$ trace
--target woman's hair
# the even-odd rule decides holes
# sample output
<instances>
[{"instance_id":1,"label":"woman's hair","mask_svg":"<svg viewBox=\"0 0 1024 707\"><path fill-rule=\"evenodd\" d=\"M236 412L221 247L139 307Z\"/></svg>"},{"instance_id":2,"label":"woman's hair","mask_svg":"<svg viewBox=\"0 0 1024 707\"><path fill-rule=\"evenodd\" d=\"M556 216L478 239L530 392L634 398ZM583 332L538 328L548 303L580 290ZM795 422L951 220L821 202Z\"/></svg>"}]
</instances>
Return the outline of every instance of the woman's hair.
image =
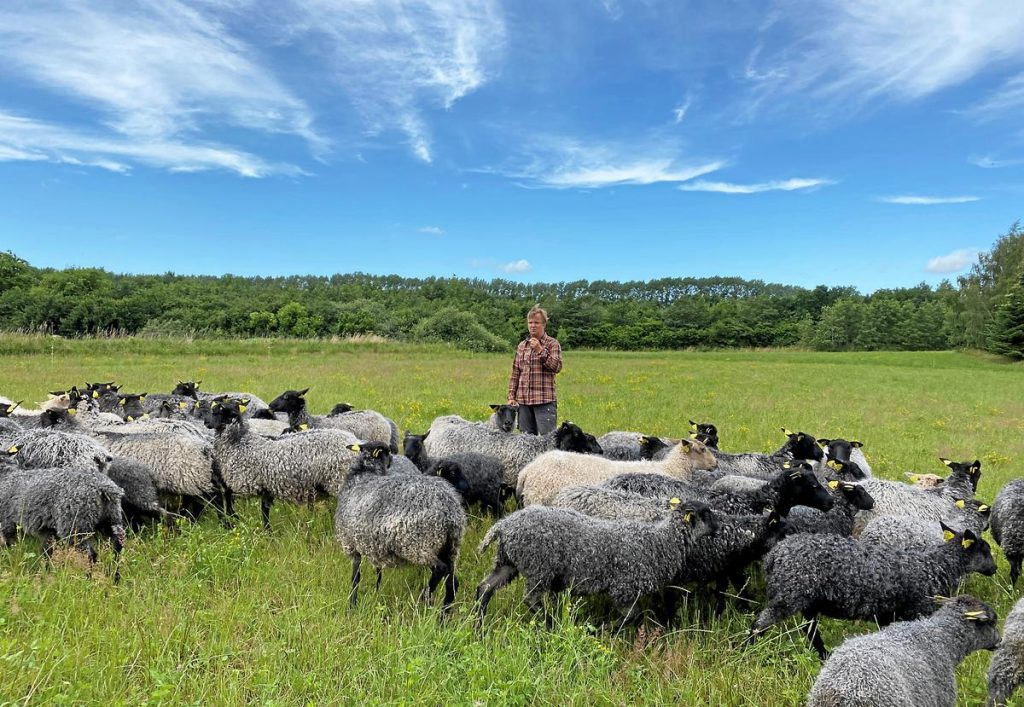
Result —
<instances>
[{"instance_id":1,"label":"woman's hair","mask_svg":"<svg viewBox=\"0 0 1024 707\"><path fill-rule=\"evenodd\" d=\"M543 309L539 304L532 307L527 314L527 320L528 320L535 315L539 315L546 326L548 319L547 311Z\"/></svg>"}]
</instances>

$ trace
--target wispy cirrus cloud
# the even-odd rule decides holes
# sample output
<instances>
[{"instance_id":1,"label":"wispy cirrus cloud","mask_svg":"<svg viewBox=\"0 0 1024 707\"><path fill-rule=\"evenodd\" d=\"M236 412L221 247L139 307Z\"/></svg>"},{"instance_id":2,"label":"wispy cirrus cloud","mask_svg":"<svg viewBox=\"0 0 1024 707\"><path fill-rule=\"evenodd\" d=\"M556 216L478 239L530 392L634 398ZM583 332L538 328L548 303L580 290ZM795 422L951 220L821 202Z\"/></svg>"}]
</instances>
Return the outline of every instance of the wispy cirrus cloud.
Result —
<instances>
[{"instance_id":1,"label":"wispy cirrus cloud","mask_svg":"<svg viewBox=\"0 0 1024 707\"><path fill-rule=\"evenodd\" d=\"M999 159L988 156L972 156L968 158L968 162L973 165L985 169L994 169L1024 165L1024 159Z\"/></svg>"},{"instance_id":2,"label":"wispy cirrus cloud","mask_svg":"<svg viewBox=\"0 0 1024 707\"><path fill-rule=\"evenodd\" d=\"M326 65L329 80L339 85L368 124L371 134L392 130L403 132L414 155L425 163L433 161L431 132L423 111L432 108L450 109L458 100L480 87L497 71L496 63L503 51L506 35L503 13L497 0L422 0L413 3L394 0L339 2L332 0L290 0L279 7L286 41L300 43Z\"/></svg>"},{"instance_id":3,"label":"wispy cirrus cloud","mask_svg":"<svg viewBox=\"0 0 1024 707\"><path fill-rule=\"evenodd\" d=\"M835 184L835 180L825 179L809 179L793 178L789 179L749 184L738 184L725 182L699 181L683 184L678 187L680 190L698 192L712 192L730 194L752 194L773 191L793 191L813 188Z\"/></svg>"},{"instance_id":4,"label":"wispy cirrus cloud","mask_svg":"<svg viewBox=\"0 0 1024 707\"><path fill-rule=\"evenodd\" d=\"M1020 112L1024 105L1024 73L1020 73L1004 82L1002 86L992 94L970 108L965 112L970 116L980 121L985 122L1011 116L1018 121Z\"/></svg>"},{"instance_id":5,"label":"wispy cirrus cloud","mask_svg":"<svg viewBox=\"0 0 1024 707\"><path fill-rule=\"evenodd\" d=\"M18 126L16 135L0 133L0 141L22 143L22 151L30 155L53 154L56 142L82 164L103 165L105 155L116 154L127 160L181 170L222 166L250 177L273 172L259 159L230 148L213 147L203 138L206 127L226 125L264 133L288 134L300 137L318 155L328 144L314 129L311 111L265 68L248 45L236 38L203 6L190 6L178 0L152 0L125 11L124 5L107 0L85 3L35 0L0 4L0 56L7 72L80 106L77 124L40 123L28 130L23 123L6 121L7 127ZM33 135L45 138L41 145L30 143ZM93 148L99 157L88 156Z\"/></svg>"},{"instance_id":6,"label":"wispy cirrus cloud","mask_svg":"<svg viewBox=\"0 0 1024 707\"><path fill-rule=\"evenodd\" d=\"M968 195L944 197L912 195L900 195L898 196L889 196L879 197L878 201L885 203L901 205L934 205L967 203L979 201L980 197Z\"/></svg>"},{"instance_id":7,"label":"wispy cirrus cloud","mask_svg":"<svg viewBox=\"0 0 1024 707\"><path fill-rule=\"evenodd\" d=\"M528 260L524 259L519 259L501 265L499 269L503 272L510 274L520 274L532 270L532 266Z\"/></svg>"},{"instance_id":8,"label":"wispy cirrus cloud","mask_svg":"<svg viewBox=\"0 0 1024 707\"><path fill-rule=\"evenodd\" d=\"M674 124L680 124L687 114L693 102L692 96L687 95L684 101L673 109Z\"/></svg>"},{"instance_id":9,"label":"wispy cirrus cloud","mask_svg":"<svg viewBox=\"0 0 1024 707\"><path fill-rule=\"evenodd\" d=\"M925 268L926 272L946 274L963 271L977 260L980 251L975 248L957 250L945 255L929 259Z\"/></svg>"},{"instance_id":10,"label":"wispy cirrus cloud","mask_svg":"<svg viewBox=\"0 0 1024 707\"><path fill-rule=\"evenodd\" d=\"M419 232L431 235L440 236L445 234L445 230L437 226L424 226L417 229Z\"/></svg>"},{"instance_id":11,"label":"wispy cirrus cloud","mask_svg":"<svg viewBox=\"0 0 1024 707\"><path fill-rule=\"evenodd\" d=\"M220 169L231 171L246 177L262 177L274 174L300 175L306 173L295 165L269 163L254 155L220 145L193 141L185 142L172 139L156 139L138 140L128 136L99 135L33 120L20 116L0 111L0 161L31 160L95 167L119 173L127 173L137 164L179 172L190 172Z\"/></svg>"}]
</instances>

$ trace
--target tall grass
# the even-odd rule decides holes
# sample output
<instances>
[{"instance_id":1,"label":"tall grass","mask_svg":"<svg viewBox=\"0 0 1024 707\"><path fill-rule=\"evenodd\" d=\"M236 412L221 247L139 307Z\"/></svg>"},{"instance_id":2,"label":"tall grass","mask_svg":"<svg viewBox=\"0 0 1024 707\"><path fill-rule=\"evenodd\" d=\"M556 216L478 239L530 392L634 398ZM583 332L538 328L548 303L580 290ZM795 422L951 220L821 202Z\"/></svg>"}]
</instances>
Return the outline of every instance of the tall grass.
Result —
<instances>
[{"instance_id":1,"label":"tall grass","mask_svg":"<svg viewBox=\"0 0 1024 707\"><path fill-rule=\"evenodd\" d=\"M451 624L438 627L435 610L415 603L427 573L416 569L387 570L380 594L366 581L357 610L346 608L350 564L333 538L331 502L310 508L275 504L270 535L260 530L258 503L242 502L240 524L226 531L212 517L174 532L150 529L131 539L123 563L123 584L114 588L99 570L89 574L70 556L48 566L31 539L0 552L0 702L43 703L307 704L316 702L466 704L613 704L672 701L687 704L799 704L819 669L794 619L771 631L750 651L737 647L758 607L735 601L721 619L710 617L707 598L694 594L685 601L680 629L666 634L599 623L595 604L563 601L554 631L533 624L521 603L521 581L500 592L490 606L490 633L481 641L472 632L469 602L491 559L474 551L490 520L471 518L460 561L460 605ZM831 354L785 351L656 353L568 352L559 384L559 416L598 434L613 428L679 436L690 419L717 423L725 450L775 450L782 442L782 425L822 436L860 439L877 474L898 479L904 470L941 471L938 456L984 461L979 497L991 500L1004 482L1020 473L1024 452L1024 386L1021 367L963 353ZM421 432L441 413L485 419L488 403L504 401L510 355L468 354L436 346L259 340L219 341L58 340L51 350L41 337L0 337L0 395L41 401L46 391L90 380L116 380L135 392L169 390L178 379L203 379L205 389L248 390L268 400L286 388L308 387L311 409L323 413L339 400L383 411L405 429ZM1000 569L996 578L971 577L964 587L1006 614L1019 594L1009 587L1007 565L995 549ZM983 698L987 655L973 655L959 671L960 705L978 704ZM828 645L874 628L866 623L823 622ZM755 578L753 596L762 597L762 580Z\"/></svg>"}]
</instances>

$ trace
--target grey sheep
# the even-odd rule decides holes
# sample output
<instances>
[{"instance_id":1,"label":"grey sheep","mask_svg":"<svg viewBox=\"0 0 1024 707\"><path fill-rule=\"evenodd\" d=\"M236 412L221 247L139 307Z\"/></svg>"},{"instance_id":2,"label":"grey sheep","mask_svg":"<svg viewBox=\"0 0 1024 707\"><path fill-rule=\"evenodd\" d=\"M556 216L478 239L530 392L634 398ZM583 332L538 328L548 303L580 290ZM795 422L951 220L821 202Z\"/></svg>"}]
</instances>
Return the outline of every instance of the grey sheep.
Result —
<instances>
[{"instance_id":1,"label":"grey sheep","mask_svg":"<svg viewBox=\"0 0 1024 707\"><path fill-rule=\"evenodd\" d=\"M992 536L1002 549L1010 565L1011 582L1015 585L1021 571L1021 566L1024 559L1024 479L1015 479L1006 484L998 493L992 507L990 519Z\"/></svg>"},{"instance_id":2,"label":"grey sheep","mask_svg":"<svg viewBox=\"0 0 1024 707\"><path fill-rule=\"evenodd\" d=\"M869 510L873 505L873 500L867 491L860 485L846 481L832 480L826 484L833 494L834 506L826 512L807 507L794 507L787 517L787 533L802 533L833 534L843 536L852 536L855 514L861 510Z\"/></svg>"},{"instance_id":3,"label":"grey sheep","mask_svg":"<svg viewBox=\"0 0 1024 707\"><path fill-rule=\"evenodd\" d=\"M457 464L466 484L466 490L462 494L468 504L476 503L496 516L501 516L503 503L502 494L502 470L500 462L496 457L475 452L463 452L441 459L430 458L425 449L425 441L429 435L429 431L423 435L412 434L407 432L403 440L404 454L415 463L421 472L430 475L437 475L438 465L445 462ZM446 477L443 471L441 476Z\"/></svg>"},{"instance_id":4,"label":"grey sheep","mask_svg":"<svg viewBox=\"0 0 1024 707\"><path fill-rule=\"evenodd\" d=\"M228 391L224 392L209 392L201 391L197 388L203 381L180 381L172 391L171 395L180 395L192 398L201 403L220 398L246 399L246 410L243 414L246 419L253 417L258 412L268 408L268 404L259 397L247 392Z\"/></svg>"},{"instance_id":5,"label":"grey sheep","mask_svg":"<svg viewBox=\"0 0 1024 707\"><path fill-rule=\"evenodd\" d=\"M493 569L477 588L478 621L481 626L493 593L522 573L526 586L524 598L531 611L542 611L544 595L567 590L576 595L605 595L625 613L624 622L635 617L638 599L664 589L681 571L696 540L705 534L715 532L718 523L713 513L703 504L683 504L673 499L673 512L658 522L601 520L571 510L537 506L518 511L497 522L490 528L480 545L481 552L496 541L497 547Z\"/></svg>"},{"instance_id":6,"label":"grey sheep","mask_svg":"<svg viewBox=\"0 0 1024 707\"><path fill-rule=\"evenodd\" d=\"M456 564L467 520L458 495L446 481L422 475L398 476L385 474L390 462L390 449L388 443L368 442L349 446L358 456L348 472L339 494L335 519L335 536L353 562L350 603L356 605L361 562L364 555L377 572L377 585L379 589L382 568L408 564L430 567L431 575L422 598L429 603L440 581L445 581L442 617L450 612L457 590Z\"/></svg>"},{"instance_id":7,"label":"grey sheep","mask_svg":"<svg viewBox=\"0 0 1024 707\"><path fill-rule=\"evenodd\" d=\"M622 461L657 460L662 459L675 442L667 439L643 434L638 432L616 431L611 431L599 437L597 441L603 449L604 456L609 459Z\"/></svg>"},{"instance_id":8,"label":"grey sheep","mask_svg":"<svg viewBox=\"0 0 1024 707\"><path fill-rule=\"evenodd\" d=\"M91 539L98 533L112 537L115 556L119 557L125 538L124 523L121 505L123 491L105 475L92 469L51 468L47 469L9 469L0 471L0 536L7 545L14 541L18 527L26 534L42 539L45 556L50 556L57 541L66 542L87 552L91 562L95 562L98 556ZM114 582L120 581L119 569L115 569Z\"/></svg>"},{"instance_id":9,"label":"grey sheep","mask_svg":"<svg viewBox=\"0 0 1024 707\"><path fill-rule=\"evenodd\" d=\"M488 425L507 433L511 433L516 423L518 407L516 405L500 404L491 404L490 406L492 413L487 421Z\"/></svg>"},{"instance_id":10,"label":"grey sheep","mask_svg":"<svg viewBox=\"0 0 1024 707\"><path fill-rule=\"evenodd\" d=\"M951 500L974 498L981 475L981 463L979 459L972 462L957 462L941 457L940 461L950 469L950 473L943 483L929 490Z\"/></svg>"},{"instance_id":11,"label":"grey sheep","mask_svg":"<svg viewBox=\"0 0 1024 707\"><path fill-rule=\"evenodd\" d=\"M661 474L680 480L689 480L694 470L712 468L716 463L715 458L703 443L684 439L679 442L662 461L627 461L611 460L598 455L584 455L556 450L546 452L532 461L519 472L515 496L525 505L550 503L561 489L578 485L596 485L617 475L632 474Z\"/></svg>"},{"instance_id":12,"label":"grey sheep","mask_svg":"<svg viewBox=\"0 0 1024 707\"><path fill-rule=\"evenodd\" d=\"M854 535L858 536L863 528L874 518L885 515L912 516L951 523L966 522L970 519L964 513L964 508L956 506L957 502L929 489L923 489L908 484L875 478L869 478L861 483L874 500L874 508L858 513L855 520Z\"/></svg>"},{"instance_id":13,"label":"grey sheep","mask_svg":"<svg viewBox=\"0 0 1024 707\"><path fill-rule=\"evenodd\" d=\"M348 431L325 429L299 432L274 439L264 437L252 432L244 416L245 406L236 400L228 399L212 408L210 423L215 429L213 448L225 489L225 503L227 514L233 515L233 496L260 496L263 527L270 530L270 511L275 497L297 503L307 503L324 493L337 497L351 464L358 456L347 447L356 441ZM401 480L410 478L402 474Z\"/></svg>"},{"instance_id":14,"label":"grey sheep","mask_svg":"<svg viewBox=\"0 0 1024 707\"><path fill-rule=\"evenodd\" d=\"M824 453L813 436L803 432L792 432L782 427L782 431L787 437L787 441L775 452L768 454L749 453L731 454L713 450L718 463L717 470L720 474L733 474L756 477L766 479L774 477L778 472L782 463L788 460L804 460L816 462L824 458Z\"/></svg>"},{"instance_id":15,"label":"grey sheep","mask_svg":"<svg viewBox=\"0 0 1024 707\"><path fill-rule=\"evenodd\" d=\"M668 504L669 496L663 498L639 495L635 493L602 487L581 485L561 489L549 505L556 508L571 509L593 517L611 520L638 520L653 522L664 518L670 511Z\"/></svg>"},{"instance_id":16,"label":"grey sheep","mask_svg":"<svg viewBox=\"0 0 1024 707\"><path fill-rule=\"evenodd\" d=\"M995 612L987 605L970 595L941 600L941 605L934 614L914 620L894 623L877 632L851 638L838 647L823 666L809 694L808 707L952 707L956 702L956 667L971 653L978 650L993 650L999 642Z\"/></svg>"},{"instance_id":17,"label":"grey sheep","mask_svg":"<svg viewBox=\"0 0 1024 707\"><path fill-rule=\"evenodd\" d=\"M389 444L392 454L398 454L399 431L395 422L373 410L355 410L330 416L313 416L308 413L306 401L304 397L309 388L301 390L287 390L270 402L269 408L273 413L287 413L289 425L294 426L307 424L313 429L338 429L350 432L359 440L368 441L380 441Z\"/></svg>"},{"instance_id":18,"label":"grey sheep","mask_svg":"<svg viewBox=\"0 0 1024 707\"><path fill-rule=\"evenodd\" d=\"M860 473L859 478L868 478L872 476L872 470L862 451L863 445L860 441L854 440L850 441L840 438L832 439L820 438L816 441L825 451L824 461L829 460L835 460L841 462L851 462L856 465Z\"/></svg>"},{"instance_id":19,"label":"grey sheep","mask_svg":"<svg viewBox=\"0 0 1024 707\"><path fill-rule=\"evenodd\" d=\"M948 538L942 528L942 522L913 516L880 516L871 520L861 531L857 538L863 542L883 546L895 546L907 549L923 549L929 546L941 543ZM979 536L985 525L985 511L978 512L974 507L965 503L963 522L949 522L947 526L959 532L970 529Z\"/></svg>"},{"instance_id":20,"label":"grey sheep","mask_svg":"<svg viewBox=\"0 0 1024 707\"><path fill-rule=\"evenodd\" d=\"M1002 640L991 659L987 678L989 707L1001 707L1006 704L1016 689L1024 680L1024 599L1019 599L1004 622Z\"/></svg>"},{"instance_id":21,"label":"grey sheep","mask_svg":"<svg viewBox=\"0 0 1024 707\"><path fill-rule=\"evenodd\" d=\"M115 457L106 470L106 475L123 490L122 507L126 521L134 528L140 527L145 521L167 517L167 512L161 504L155 471L148 465L130 459Z\"/></svg>"},{"instance_id":22,"label":"grey sheep","mask_svg":"<svg viewBox=\"0 0 1024 707\"><path fill-rule=\"evenodd\" d=\"M427 454L435 458L448 458L463 452L474 452L496 457L502 465L502 484L514 490L520 470L542 453L556 449L588 454L593 448L585 433L573 423L566 421L553 431L545 435L508 434L482 424L470 422L458 416L452 415L435 418L429 428L424 447Z\"/></svg>"},{"instance_id":23,"label":"grey sheep","mask_svg":"<svg viewBox=\"0 0 1024 707\"><path fill-rule=\"evenodd\" d=\"M807 635L813 647L823 659L827 653L816 623L819 615L842 619L873 620L884 626L897 620L909 620L931 613L934 595L949 596L963 577L972 572L992 576L997 570L987 543L969 530L958 534L944 525L948 541L922 550L882 547L835 535L795 535L782 540L764 558L768 602L751 627L748 642L752 642L769 627L793 615L801 614L811 622Z\"/></svg>"},{"instance_id":24,"label":"grey sheep","mask_svg":"<svg viewBox=\"0 0 1024 707\"><path fill-rule=\"evenodd\" d=\"M106 447L87 435L46 429L34 429L25 431L10 440L8 451L14 453L18 465L24 468L66 468L70 467L91 468L104 472L111 460L111 453Z\"/></svg>"}]
</instances>

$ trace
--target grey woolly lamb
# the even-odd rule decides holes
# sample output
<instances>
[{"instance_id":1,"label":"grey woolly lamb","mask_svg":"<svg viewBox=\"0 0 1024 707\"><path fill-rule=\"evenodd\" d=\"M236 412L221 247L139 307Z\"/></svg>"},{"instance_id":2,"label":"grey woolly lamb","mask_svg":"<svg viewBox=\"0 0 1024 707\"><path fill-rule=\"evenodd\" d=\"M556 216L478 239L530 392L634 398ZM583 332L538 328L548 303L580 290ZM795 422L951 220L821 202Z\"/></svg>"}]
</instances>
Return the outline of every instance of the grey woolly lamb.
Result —
<instances>
[{"instance_id":1,"label":"grey woolly lamb","mask_svg":"<svg viewBox=\"0 0 1024 707\"><path fill-rule=\"evenodd\" d=\"M127 522L134 528L140 527L145 521L167 517L167 512L161 504L155 471L148 465L130 459L115 457L106 470L106 475L123 490L122 507Z\"/></svg>"},{"instance_id":2,"label":"grey woolly lamb","mask_svg":"<svg viewBox=\"0 0 1024 707\"><path fill-rule=\"evenodd\" d=\"M515 494L525 505L550 503L560 490L572 486L598 484L615 476L625 474L662 474L678 480L687 480L691 478L693 470L714 468L715 458L703 443L682 439L662 461L617 461L594 455L583 455L555 450L540 455L520 471Z\"/></svg>"},{"instance_id":3,"label":"grey woolly lamb","mask_svg":"<svg viewBox=\"0 0 1024 707\"><path fill-rule=\"evenodd\" d=\"M263 527L270 529L269 515L274 499L280 498L296 503L307 503L324 493L337 496L351 464L358 456L347 447L355 442L351 433L343 430L312 430L285 435L275 439L263 437L253 432L244 418L245 406L229 398L212 409L210 423L216 431L213 446L224 486L227 513L233 514L233 496L260 496ZM411 478L402 474L401 480Z\"/></svg>"},{"instance_id":4,"label":"grey woolly lamb","mask_svg":"<svg viewBox=\"0 0 1024 707\"><path fill-rule=\"evenodd\" d=\"M934 595L949 596L964 576L974 571L990 576L997 570L987 543L969 530L958 534L944 525L949 541L920 550L910 550L894 547L881 547L834 535L799 535L787 537L769 552L764 561L768 602L752 625L748 639L750 643L769 627L795 614L801 614L811 622L807 633L811 644L823 659L827 654L817 626L818 615L844 619L874 620L883 626L897 620L910 620L932 612Z\"/></svg>"},{"instance_id":5,"label":"grey woolly lamb","mask_svg":"<svg viewBox=\"0 0 1024 707\"><path fill-rule=\"evenodd\" d=\"M401 476L384 474L390 462L389 444L380 442L369 442L349 446L359 455L349 470L339 493L335 521L335 534L343 549L353 560L350 602L355 605L361 576L360 565L364 556L377 571L377 585L379 589L382 568L408 564L430 567L432 573L422 598L429 602L441 580L446 581L442 616L449 614L457 590L456 563L467 520L459 496L446 481L421 475Z\"/></svg>"},{"instance_id":6,"label":"grey woolly lamb","mask_svg":"<svg viewBox=\"0 0 1024 707\"><path fill-rule=\"evenodd\" d=\"M970 516L965 514L963 508L957 506L955 501L929 489L922 489L908 484L875 478L869 478L861 483L874 500L874 508L858 513L855 520L854 535L859 535L860 531L874 518L885 515L912 516L933 520L955 523L970 521Z\"/></svg>"},{"instance_id":7,"label":"grey woolly lamb","mask_svg":"<svg viewBox=\"0 0 1024 707\"><path fill-rule=\"evenodd\" d=\"M1002 639L991 659L988 672L988 699L987 703L989 707L1001 707L1007 703L1016 689L1024 680L1024 599L1019 599L1004 622Z\"/></svg>"},{"instance_id":8,"label":"grey woolly lamb","mask_svg":"<svg viewBox=\"0 0 1024 707\"><path fill-rule=\"evenodd\" d=\"M591 442L579 427L568 421L563 422L557 429L545 435L517 434L508 434L481 424L469 422L458 416L453 415L438 417L432 422L425 440L424 449L429 456L439 459L448 458L463 452L474 452L496 457L502 465L502 484L514 490L520 470L544 452L556 449L575 452L588 453L592 450Z\"/></svg>"},{"instance_id":9,"label":"grey woolly lamb","mask_svg":"<svg viewBox=\"0 0 1024 707\"><path fill-rule=\"evenodd\" d=\"M46 429L34 429L25 431L11 439L8 450L13 451L17 464L25 469L42 468L92 468L103 473L112 459L110 451L97 441L87 435Z\"/></svg>"},{"instance_id":10,"label":"grey woolly lamb","mask_svg":"<svg viewBox=\"0 0 1024 707\"><path fill-rule=\"evenodd\" d=\"M625 613L624 622L634 618L639 598L662 590L679 574L695 541L704 534L715 532L718 523L713 513L702 504L680 504L673 498L672 512L658 522L600 520L572 510L537 506L518 511L495 523L486 534L478 549L482 552L493 542L498 542L493 569L477 588L478 620L482 625L488 604L494 593L521 573L526 583L525 600L532 612L543 609L543 595L567 590L576 595L606 595Z\"/></svg>"},{"instance_id":11,"label":"grey woolly lamb","mask_svg":"<svg viewBox=\"0 0 1024 707\"><path fill-rule=\"evenodd\" d=\"M873 519L863 528L858 537L861 542L882 547L896 547L912 550L920 550L943 543L946 538L942 522L910 516L881 516ZM961 531L965 530L962 524L950 524L946 527ZM976 530L977 535L981 532Z\"/></svg>"},{"instance_id":12,"label":"grey woolly lamb","mask_svg":"<svg viewBox=\"0 0 1024 707\"><path fill-rule=\"evenodd\" d=\"M437 466L443 462L455 463L467 486L462 494L468 504L479 502L480 506L498 516L502 514L502 471L500 461L495 457L474 452L463 452L441 459L432 458L425 452L425 440L429 435L429 431L423 435L417 435L406 432L403 442L405 455L414 462L421 472L431 475L437 475Z\"/></svg>"},{"instance_id":13,"label":"grey woolly lamb","mask_svg":"<svg viewBox=\"0 0 1024 707\"><path fill-rule=\"evenodd\" d=\"M1010 573L1011 583L1015 585L1021 571L1021 566L1024 559L1024 479L1015 479L1006 484L998 493L992 507L990 519L992 536L1002 549L1010 565Z\"/></svg>"},{"instance_id":14,"label":"grey woolly lamb","mask_svg":"<svg viewBox=\"0 0 1024 707\"><path fill-rule=\"evenodd\" d=\"M782 463L788 460L804 460L816 462L824 458L824 453L813 436L803 432L792 432L782 427L782 431L787 437L787 441L777 450L769 454L747 453L731 454L713 450L718 463L717 470L724 474L733 474L756 477L766 479L774 477L778 472Z\"/></svg>"},{"instance_id":15,"label":"grey woolly lamb","mask_svg":"<svg viewBox=\"0 0 1024 707\"><path fill-rule=\"evenodd\" d=\"M611 520L639 520L653 522L664 518L670 511L667 504L669 497L659 498L644 496L630 492L596 486L570 486L560 490L549 505L556 508L571 509L593 517Z\"/></svg>"},{"instance_id":16,"label":"grey woolly lamb","mask_svg":"<svg viewBox=\"0 0 1024 707\"><path fill-rule=\"evenodd\" d=\"M488 425L507 433L511 433L515 425L517 417L517 406L505 404L491 404L490 407L492 413L487 421Z\"/></svg>"},{"instance_id":17,"label":"grey woolly lamb","mask_svg":"<svg viewBox=\"0 0 1024 707\"><path fill-rule=\"evenodd\" d=\"M353 434L357 439L365 441L381 441L389 444L392 454L397 454L399 450L398 444L399 438L397 425L394 421L373 410L355 410L330 416L314 416L309 414L304 396L309 388L301 390L287 390L270 402L269 409L276 413L287 413L290 426L307 424L313 429L336 429L345 430Z\"/></svg>"},{"instance_id":18,"label":"grey woolly lamb","mask_svg":"<svg viewBox=\"0 0 1024 707\"><path fill-rule=\"evenodd\" d=\"M845 481L833 480L826 484L831 490L834 502L833 508L825 512L807 507L794 507L787 517L787 534L803 533L832 534L843 536L852 536L855 514L861 510L869 510L873 505L873 500L865 489L860 485Z\"/></svg>"},{"instance_id":19,"label":"grey woolly lamb","mask_svg":"<svg viewBox=\"0 0 1024 707\"><path fill-rule=\"evenodd\" d=\"M112 538L115 555L119 557L125 538L121 501L123 492L114 482L98 471L88 469L29 469L0 470L0 536L7 545L13 541L19 526L26 534L42 539L44 552L49 557L57 540L67 542L86 551L91 561L96 562L97 554L91 538L97 533L107 534ZM119 571L115 569L114 581L120 581Z\"/></svg>"},{"instance_id":20,"label":"grey woolly lamb","mask_svg":"<svg viewBox=\"0 0 1024 707\"><path fill-rule=\"evenodd\" d=\"M996 613L988 606L970 595L943 600L935 614L914 620L894 623L877 632L848 639L836 649L823 666L809 695L808 707L953 707L956 702L956 667L971 653L978 650L994 650L1000 639L996 624Z\"/></svg>"}]
</instances>

